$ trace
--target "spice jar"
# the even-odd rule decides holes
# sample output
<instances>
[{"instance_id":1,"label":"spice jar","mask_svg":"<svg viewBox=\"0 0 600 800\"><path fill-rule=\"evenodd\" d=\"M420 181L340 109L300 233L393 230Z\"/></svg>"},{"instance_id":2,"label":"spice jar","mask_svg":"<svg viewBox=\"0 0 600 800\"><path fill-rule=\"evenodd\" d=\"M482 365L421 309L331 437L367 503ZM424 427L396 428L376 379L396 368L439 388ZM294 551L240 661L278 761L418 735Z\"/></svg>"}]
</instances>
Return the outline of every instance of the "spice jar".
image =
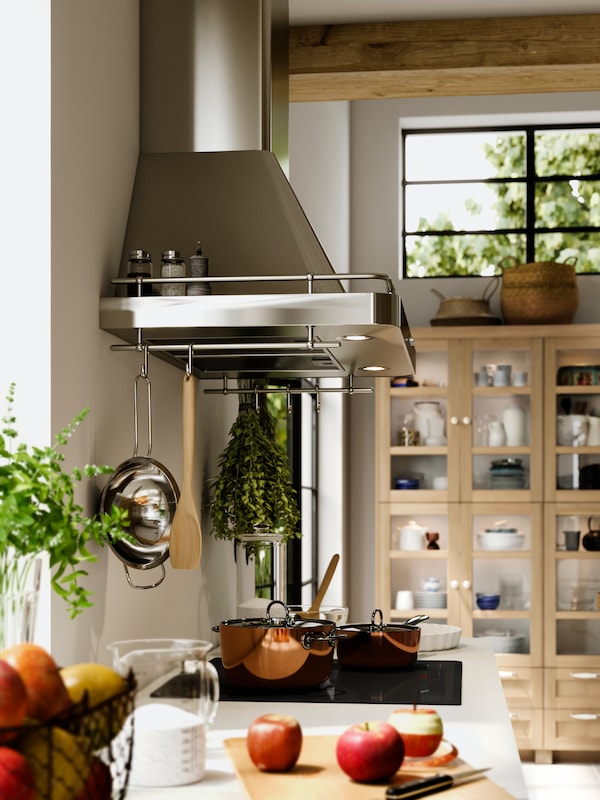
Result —
<instances>
[{"instance_id":1,"label":"spice jar","mask_svg":"<svg viewBox=\"0 0 600 800\"><path fill-rule=\"evenodd\" d=\"M185 277L185 263L179 251L175 250L167 250L162 252L161 265L161 277L166 278L181 278ZM186 292L186 283L162 283L160 286L160 293L164 296L185 296Z\"/></svg>"},{"instance_id":2,"label":"spice jar","mask_svg":"<svg viewBox=\"0 0 600 800\"><path fill-rule=\"evenodd\" d=\"M130 250L127 271L127 278L152 278L152 263L150 253L142 249ZM140 282L135 284L127 284L127 295L132 297L139 296L148 296L152 295L152 284Z\"/></svg>"}]
</instances>

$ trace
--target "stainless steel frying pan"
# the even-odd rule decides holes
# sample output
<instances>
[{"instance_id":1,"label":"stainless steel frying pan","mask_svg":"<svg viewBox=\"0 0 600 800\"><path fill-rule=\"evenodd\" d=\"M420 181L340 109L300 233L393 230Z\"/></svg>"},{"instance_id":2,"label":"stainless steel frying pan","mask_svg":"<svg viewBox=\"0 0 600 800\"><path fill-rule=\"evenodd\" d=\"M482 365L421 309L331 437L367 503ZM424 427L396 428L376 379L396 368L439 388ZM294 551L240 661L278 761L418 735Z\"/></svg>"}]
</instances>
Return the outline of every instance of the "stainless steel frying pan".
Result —
<instances>
[{"instance_id":1,"label":"stainless steel frying pan","mask_svg":"<svg viewBox=\"0 0 600 800\"><path fill-rule=\"evenodd\" d=\"M169 534L179 495L179 487L167 468L151 456L152 442L152 423L151 384L147 372L147 350L144 363L134 382L134 451L132 457L122 462L107 481L101 496L100 505L103 512L109 513L113 505L127 510L130 524L127 531L135 541L109 540L110 547L123 563L128 583L132 588L139 589L155 588L165 579L164 561L169 557ZM138 456L139 440L139 415L138 388L141 383L145 386L147 402L147 456ZM134 584L128 569L148 570L160 566L162 574L156 582L149 584Z\"/></svg>"}]
</instances>

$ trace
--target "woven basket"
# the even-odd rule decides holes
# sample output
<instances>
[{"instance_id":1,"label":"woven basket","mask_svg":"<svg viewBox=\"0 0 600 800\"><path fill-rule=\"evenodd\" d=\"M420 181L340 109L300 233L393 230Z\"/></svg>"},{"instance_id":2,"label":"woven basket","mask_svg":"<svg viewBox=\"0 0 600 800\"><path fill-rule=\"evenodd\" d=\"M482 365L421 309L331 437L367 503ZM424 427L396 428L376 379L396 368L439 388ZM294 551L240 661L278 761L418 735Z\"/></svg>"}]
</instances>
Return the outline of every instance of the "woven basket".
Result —
<instances>
[{"instance_id":1,"label":"woven basket","mask_svg":"<svg viewBox=\"0 0 600 800\"><path fill-rule=\"evenodd\" d=\"M578 306L578 291L575 269L575 258L572 263L540 262L517 264L516 259L507 259L499 265L502 270L501 311L506 324L567 324L572 322Z\"/></svg>"}]
</instances>

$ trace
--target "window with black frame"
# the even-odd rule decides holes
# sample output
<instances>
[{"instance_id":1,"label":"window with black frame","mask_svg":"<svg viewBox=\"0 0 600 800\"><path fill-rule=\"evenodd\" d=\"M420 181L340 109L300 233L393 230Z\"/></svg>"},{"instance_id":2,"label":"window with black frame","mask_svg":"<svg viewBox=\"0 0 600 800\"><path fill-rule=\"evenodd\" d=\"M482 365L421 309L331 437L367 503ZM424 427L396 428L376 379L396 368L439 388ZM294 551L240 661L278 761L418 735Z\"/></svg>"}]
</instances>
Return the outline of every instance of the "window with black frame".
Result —
<instances>
[{"instance_id":1,"label":"window with black frame","mask_svg":"<svg viewBox=\"0 0 600 800\"><path fill-rule=\"evenodd\" d=\"M600 273L600 125L556 125L432 130L402 130L402 253L404 278L493 275L499 272L498 266L508 258L516 262L555 261L575 263L577 273Z\"/></svg>"},{"instance_id":2,"label":"window with black frame","mask_svg":"<svg viewBox=\"0 0 600 800\"><path fill-rule=\"evenodd\" d=\"M317 467L318 461L318 418L315 395L309 391L288 393L284 390L267 394L268 408L275 421L277 433L288 454L291 478L299 506L301 537L289 539L286 544L286 594L288 605L300 605L313 597L317 585L318 515ZM309 390L313 388L301 382L288 385L292 388Z\"/></svg>"}]
</instances>

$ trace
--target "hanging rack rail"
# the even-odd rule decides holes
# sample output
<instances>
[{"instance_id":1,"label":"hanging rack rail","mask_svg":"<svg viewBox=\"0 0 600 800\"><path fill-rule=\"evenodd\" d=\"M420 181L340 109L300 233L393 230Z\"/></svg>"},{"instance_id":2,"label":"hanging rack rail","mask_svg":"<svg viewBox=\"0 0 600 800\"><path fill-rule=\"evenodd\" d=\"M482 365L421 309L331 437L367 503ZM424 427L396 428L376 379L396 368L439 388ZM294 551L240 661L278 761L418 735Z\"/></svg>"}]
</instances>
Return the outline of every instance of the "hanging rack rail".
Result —
<instances>
[{"instance_id":1,"label":"hanging rack rail","mask_svg":"<svg viewBox=\"0 0 600 800\"><path fill-rule=\"evenodd\" d=\"M110 280L113 285L138 285L138 292L141 297L143 284L162 284L166 283L173 284L180 283L184 284L205 283L213 284L224 283L236 283L284 282L297 281L306 282L306 293L311 295L314 291L314 283L322 281L333 281L337 283L344 281L376 280L384 282L387 294L396 294L394 283L389 275L378 273L315 274L311 273L304 274L284 275L225 276L149 278L140 276L129 278L114 278Z\"/></svg>"}]
</instances>

